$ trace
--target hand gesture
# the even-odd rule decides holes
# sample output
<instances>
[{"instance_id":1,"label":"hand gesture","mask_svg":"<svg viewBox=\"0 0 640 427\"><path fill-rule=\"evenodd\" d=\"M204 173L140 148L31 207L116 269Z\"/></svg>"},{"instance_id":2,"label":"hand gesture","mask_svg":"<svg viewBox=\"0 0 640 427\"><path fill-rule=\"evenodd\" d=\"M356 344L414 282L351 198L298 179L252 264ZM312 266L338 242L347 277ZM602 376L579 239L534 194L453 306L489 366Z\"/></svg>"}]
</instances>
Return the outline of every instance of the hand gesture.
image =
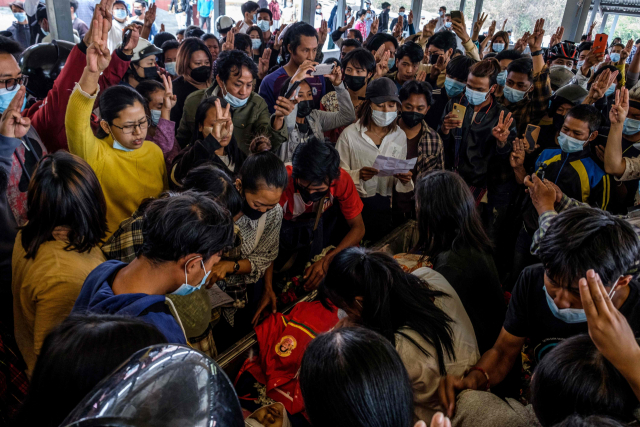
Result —
<instances>
[{"instance_id":1,"label":"hand gesture","mask_svg":"<svg viewBox=\"0 0 640 427\"><path fill-rule=\"evenodd\" d=\"M439 55L436 63L432 65L431 72L432 75L438 75L446 71L446 66L448 65L448 61L449 60L445 59L446 54L442 54L444 55Z\"/></svg>"},{"instance_id":2,"label":"hand gesture","mask_svg":"<svg viewBox=\"0 0 640 427\"><path fill-rule=\"evenodd\" d=\"M222 47L222 51L229 51L234 49L235 32L233 32L233 29L227 33L226 39Z\"/></svg>"},{"instance_id":3,"label":"hand gesture","mask_svg":"<svg viewBox=\"0 0 640 427\"><path fill-rule=\"evenodd\" d=\"M629 109L629 90L625 87L620 88L622 89L616 91L615 98L615 104L612 105L609 115L610 121L612 125L622 125L627 117Z\"/></svg>"},{"instance_id":4,"label":"hand gesture","mask_svg":"<svg viewBox=\"0 0 640 427\"><path fill-rule=\"evenodd\" d=\"M94 30L93 27L93 21L96 19L97 15L101 15L104 19L103 24L103 30L101 31L108 33L111 27L111 10L115 1L116 0L102 0L99 4L95 6L93 15L92 20L90 23L89 29L85 35L83 40L84 40L86 47L93 43L93 39L92 35Z\"/></svg>"},{"instance_id":5,"label":"hand gesture","mask_svg":"<svg viewBox=\"0 0 640 427\"><path fill-rule=\"evenodd\" d=\"M259 79L265 79L263 78L267 75L269 68L269 63L271 54L271 50L270 48L266 48L263 53L259 60L258 69L258 75Z\"/></svg>"},{"instance_id":6,"label":"hand gesture","mask_svg":"<svg viewBox=\"0 0 640 427\"><path fill-rule=\"evenodd\" d=\"M239 32L243 25L244 21L245 20L239 20L235 25L230 31L231 32L235 33L234 34Z\"/></svg>"},{"instance_id":7,"label":"hand gesture","mask_svg":"<svg viewBox=\"0 0 640 427\"><path fill-rule=\"evenodd\" d=\"M483 26L485 22L488 17L488 15L484 13L481 13L481 15L478 20L474 23L473 28L472 38L473 40L477 40Z\"/></svg>"},{"instance_id":8,"label":"hand gesture","mask_svg":"<svg viewBox=\"0 0 640 427\"><path fill-rule=\"evenodd\" d=\"M518 51L519 52L523 52L527 46L528 40L531 35L531 33L527 32L525 32L521 38L517 40L515 44L514 45L514 50Z\"/></svg>"},{"instance_id":9,"label":"hand gesture","mask_svg":"<svg viewBox=\"0 0 640 427\"><path fill-rule=\"evenodd\" d=\"M466 29L466 25L464 19L464 15L461 15L462 19L460 21L456 19L457 20L452 20L452 29L453 31L461 40L464 43L470 40L470 38L468 34Z\"/></svg>"},{"instance_id":10,"label":"hand gesture","mask_svg":"<svg viewBox=\"0 0 640 427\"><path fill-rule=\"evenodd\" d=\"M619 63L624 63L629 56L631 52L633 45L633 41L631 38L627 43L625 47L620 54L620 58Z\"/></svg>"},{"instance_id":11,"label":"hand gesture","mask_svg":"<svg viewBox=\"0 0 640 427\"><path fill-rule=\"evenodd\" d=\"M284 41L279 39L281 38L279 37L281 32L280 30L276 30L276 31L274 34L275 37L273 46L273 50L277 52L279 52L282 46L283 42Z\"/></svg>"},{"instance_id":12,"label":"hand gesture","mask_svg":"<svg viewBox=\"0 0 640 427\"><path fill-rule=\"evenodd\" d=\"M504 111L505 110L501 111L498 123L492 130L492 134L496 139L502 147L507 141L508 137L510 133L510 127L513 121L511 117L511 113L510 111L505 119L504 115Z\"/></svg>"},{"instance_id":13,"label":"hand gesture","mask_svg":"<svg viewBox=\"0 0 640 427\"><path fill-rule=\"evenodd\" d=\"M293 110L295 106L294 102L281 96L277 98L275 107L275 114L276 118L281 117L283 118L289 115Z\"/></svg>"},{"instance_id":14,"label":"hand gesture","mask_svg":"<svg viewBox=\"0 0 640 427\"><path fill-rule=\"evenodd\" d=\"M332 71L329 75L326 75L327 79L331 82L334 87L336 87L340 85L342 81L342 74L341 67L337 66L335 66Z\"/></svg>"},{"instance_id":15,"label":"hand gesture","mask_svg":"<svg viewBox=\"0 0 640 427\"><path fill-rule=\"evenodd\" d=\"M457 115L453 111L446 115L442 125L442 130L445 135L449 134L450 130L462 127L463 120L458 119Z\"/></svg>"},{"instance_id":16,"label":"hand gesture","mask_svg":"<svg viewBox=\"0 0 640 427\"><path fill-rule=\"evenodd\" d=\"M585 59L585 61L582 68L584 70L586 66L587 70L592 67L598 64L604 60L604 53L597 53L592 49L589 53Z\"/></svg>"},{"instance_id":17,"label":"hand gesture","mask_svg":"<svg viewBox=\"0 0 640 427\"><path fill-rule=\"evenodd\" d=\"M309 60L305 60L299 67L295 74L292 77L290 83L294 83L302 80L309 77L312 72L315 71L315 66L319 64L314 61Z\"/></svg>"},{"instance_id":18,"label":"hand gesture","mask_svg":"<svg viewBox=\"0 0 640 427\"><path fill-rule=\"evenodd\" d=\"M508 21L508 18L504 20L501 31L505 31L506 25Z\"/></svg>"},{"instance_id":19,"label":"hand gesture","mask_svg":"<svg viewBox=\"0 0 640 427\"><path fill-rule=\"evenodd\" d=\"M387 50L387 48L385 44L383 44L376 50L372 51L372 53L374 56L375 62L378 63L383 60L382 59L384 54Z\"/></svg>"},{"instance_id":20,"label":"hand gesture","mask_svg":"<svg viewBox=\"0 0 640 427\"><path fill-rule=\"evenodd\" d=\"M437 26L437 19L433 19L433 20L428 21L423 28L422 34L422 38L429 38L434 35L436 24Z\"/></svg>"},{"instance_id":21,"label":"hand gesture","mask_svg":"<svg viewBox=\"0 0 640 427\"><path fill-rule=\"evenodd\" d=\"M535 24L533 32L528 39L528 43L532 53L540 50L542 46L542 43L545 32L544 28L545 20L543 19L538 19ZM565 28L561 27L556 34L557 35L561 29L562 34Z\"/></svg>"},{"instance_id":22,"label":"hand gesture","mask_svg":"<svg viewBox=\"0 0 640 427\"><path fill-rule=\"evenodd\" d=\"M399 15L398 20L393 30L393 35L395 38L399 38L402 34L403 30L403 17Z\"/></svg>"},{"instance_id":23,"label":"hand gesture","mask_svg":"<svg viewBox=\"0 0 640 427\"><path fill-rule=\"evenodd\" d=\"M589 32L589 34L593 34L592 33L597 24L597 22L598 21L594 20L590 27Z\"/></svg>"},{"instance_id":24,"label":"hand gesture","mask_svg":"<svg viewBox=\"0 0 640 427\"><path fill-rule=\"evenodd\" d=\"M355 17L352 16L350 20L348 22L346 26L341 28L341 31L345 32L353 27L353 26L355 22Z\"/></svg>"},{"instance_id":25,"label":"hand gesture","mask_svg":"<svg viewBox=\"0 0 640 427\"><path fill-rule=\"evenodd\" d=\"M564 29L563 27L557 27L556 32L551 36L549 45L550 47L555 45L556 44L561 42L563 37Z\"/></svg>"},{"instance_id":26,"label":"hand gesture","mask_svg":"<svg viewBox=\"0 0 640 427\"><path fill-rule=\"evenodd\" d=\"M388 61L390 56L390 52L385 48L384 52L380 61L378 62L377 63L376 68L376 72L374 78L378 78L383 77L389 72L389 68Z\"/></svg>"},{"instance_id":27,"label":"hand gesture","mask_svg":"<svg viewBox=\"0 0 640 427\"><path fill-rule=\"evenodd\" d=\"M130 29L132 30L131 36L126 46L121 47L124 53L129 52L132 54L133 50L137 46L140 36L140 34L138 26L134 24L131 24L124 28L123 33Z\"/></svg>"},{"instance_id":28,"label":"hand gesture","mask_svg":"<svg viewBox=\"0 0 640 427\"><path fill-rule=\"evenodd\" d=\"M589 91L589 97L592 103L597 101L603 97L606 91L616 79L619 72L617 70L612 73L610 69L606 69L598 76L592 84Z\"/></svg>"},{"instance_id":29,"label":"hand gesture","mask_svg":"<svg viewBox=\"0 0 640 427\"><path fill-rule=\"evenodd\" d=\"M320 49L324 44L327 38L328 30L328 26L327 21L323 19L321 22L321 25L318 31L319 40L318 45Z\"/></svg>"},{"instance_id":30,"label":"hand gesture","mask_svg":"<svg viewBox=\"0 0 640 427\"><path fill-rule=\"evenodd\" d=\"M527 188L526 192L530 195L533 204L539 215L545 212L554 210L555 204L558 200L556 190L552 183L546 179L543 182L535 173L530 176L525 176L524 183Z\"/></svg>"},{"instance_id":31,"label":"hand gesture","mask_svg":"<svg viewBox=\"0 0 640 427\"><path fill-rule=\"evenodd\" d=\"M487 39L491 39L494 35L497 23L494 19L491 24L488 31L487 35Z\"/></svg>"},{"instance_id":32,"label":"hand gesture","mask_svg":"<svg viewBox=\"0 0 640 427\"><path fill-rule=\"evenodd\" d=\"M26 92L26 87L22 84L17 92L0 118L0 135L10 138L21 138L26 135L30 127L30 119L27 117L22 117L21 112Z\"/></svg>"},{"instance_id":33,"label":"hand gesture","mask_svg":"<svg viewBox=\"0 0 640 427\"><path fill-rule=\"evenodd\" d=\"M415 80L418 81L425 81L427 76L426 69L420 69L417 73L415 77Z\"/></svg>"},{"instance_id":34,"label":"hand gesture","mask_svg":"<svg viewBox=\"0 0 640 427\"><path fill-rule=\"evenodd\" d=\"M359 172L359 176L362 181L367 181L371 179L379 173L379 170L376 169L371 167L362 167Z\"/></svg>"},{"instance_id":35,"label":"hand gesture","mask_svg":"<svg viewBox=\"0 0 640 427\"><path fill-rule=\"evenodd\" d=\"M171 78L164 75L160 76L162 78L165 90L162 109L169 111L174 107L177 101L177 97L173 94L172 87L172 82Z\"/></svg>"},{"instance_id":36,"label":"hand gesture","mask_svg":"<svg viewBox=\"0 0 640 427\"><path fill-rule=\"evenodd\" d=\"M520 168L523 166L525 158L525 140L518 138L514 139L512 151L510 157L510 163L511 167L515 169Z\"/></svg>"},{"instance_id":37,"label":"hand gesture","mask_svg":"<svg viewBox=\"0 0 640 427\"><path fill-rule=\"evenodd\" d=\"M230 139L233 132L233 125L230 112L230 104L227 104L226 108L222 109L219 98L215 100L216 115L217 119L213 123L211 134L219 143L226 139Z\"/></svg>"},{"instance_id":38,"label":"hand gesture","mask_svg":"<svg viewBox=\"0 0 640 427\"><path fill-rule=\"evenodd\" d=\"M165 26L163 22L160 26L160 32L165 32Z\"/></svg>"},{"instance_id":39,"label":"hand gesture","mask_svg":"<svg viewBox=\"0 0 640 427\"><path fill-rule=\"evenodd\" d=\"M156 18L156 12L157 8L155 3L154 3L149 6L149 8L145 14L144 23L144 27L151 28Z\"/></svg>"},{"instance_id":40,"label":"hand gesture","mask_svg":"<svg viewBox=\"0 0 640 427\"><path fill-rule=\"evenodd\" d=\"M87 67L90 72L95 73L102 73L107 67L111 59L111 55L107 46L107 41L108 33L105 35L104 28L104 17L98 13L92 22L93 31L94 31L92 36L93 42L87 49L86 55L87 61Z\"/></svg>"},{"instance_id":41,"label":"hand gesture","mask_svg":"<svg viewBox=\"0 0 640 427\"><path fill-rule=\"evenodd\" d=\"M375 18L372 23L370 29L370 34L372 34L372 35L377 33L379 26L379 19L377 18Z\"/></svg>"},{"instance_id":42,"label":"hand gesture","mask_svg":"<svg viewBox=\"0 0 640 427\"><path fill-rule=\"evenodd\" d=\"M410 10L408 17L408 25L412 25L413 23L414 15L412 10Z\"/></svg>"}]
</instances>

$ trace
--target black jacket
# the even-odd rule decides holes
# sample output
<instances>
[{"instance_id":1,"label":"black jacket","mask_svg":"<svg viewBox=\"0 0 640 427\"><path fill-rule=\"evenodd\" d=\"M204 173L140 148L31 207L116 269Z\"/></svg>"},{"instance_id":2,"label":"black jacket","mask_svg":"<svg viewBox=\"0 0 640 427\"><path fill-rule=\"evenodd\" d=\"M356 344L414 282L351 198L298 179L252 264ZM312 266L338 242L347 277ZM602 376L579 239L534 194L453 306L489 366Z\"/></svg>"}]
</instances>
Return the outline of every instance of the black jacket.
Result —
<instances>
[{"instance_id":1,"label":"black jacket","mask_svg":"<svg viewBox=\"0 0 640 427\"><path fill-rule=\"evenodd\" d=\"M389 11L390 10L386 9L380 14L379 21L379 31L385 31L389 29Z\"/></svg>"}]
</instances>

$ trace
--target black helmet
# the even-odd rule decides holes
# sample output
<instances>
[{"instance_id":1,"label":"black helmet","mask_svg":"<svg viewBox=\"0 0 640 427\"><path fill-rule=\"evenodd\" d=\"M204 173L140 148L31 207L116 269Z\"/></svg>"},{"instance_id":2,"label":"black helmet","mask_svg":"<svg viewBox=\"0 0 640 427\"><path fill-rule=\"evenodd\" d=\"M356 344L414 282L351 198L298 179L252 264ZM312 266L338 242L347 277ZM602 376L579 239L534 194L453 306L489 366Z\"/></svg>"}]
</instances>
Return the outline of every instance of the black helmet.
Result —
<instances>
[{"instance_id":1,"label":"black helmet","mask_svg":"<svg viewBox=\"0 0 640 427\"><path fill-rule=\"evenodd\" d=\"M202 353L187 346L163 344L141 349L109 376L104 379L78 404L61 425L69 427L108 426L131 427L176 427L193 426L244 427L242 411L235 391L228 377L218 364Z\"/></svg>"},{"instance_id":2,"label":"black helmet","mask_svg":"<svg viewBox=\"0 0 640 427\"><path fill-rule=\"evenodd\" d=\"M45 43L33 45L25 49L20 59L20 65L22 73L29 78L26 86L29 93L38 99L44 99L52 88L55 80L61 72L75 43L59 40L54 40L50 43Z\"/></svg>"},{"instance_id":3,"label":"black helmet","mask_svg":"<svg viewBox=\"0 0 640 427\"><path fill-rule=\"evenodd\" d=\"M554 59L561 58L572 60L577 60L578 54L575 43L568 41L564 41L555 45L548 49L547 54L547 61L553 61Z\"/></svg>"},{"instance_id":4,"label":"black helmet","mask_svg":"<svg viewBox=\"0 0 640 427\"><path fill-rule=\"evenodd\" d=\"M571 84L564 86L557 90L550 99L548 114L552 117L562 104L568 103L574 106L581 104L588 94L587 90L577 84Z\"/></svg>"}]
</instances>

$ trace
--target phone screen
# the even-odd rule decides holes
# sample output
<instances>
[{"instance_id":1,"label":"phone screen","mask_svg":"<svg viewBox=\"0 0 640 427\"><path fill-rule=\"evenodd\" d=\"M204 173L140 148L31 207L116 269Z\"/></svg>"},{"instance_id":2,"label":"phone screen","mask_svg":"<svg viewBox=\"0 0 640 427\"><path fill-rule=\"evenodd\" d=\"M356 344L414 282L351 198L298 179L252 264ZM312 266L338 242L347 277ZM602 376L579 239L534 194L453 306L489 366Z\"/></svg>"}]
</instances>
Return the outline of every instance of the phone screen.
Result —
<instances>
[{"instance_id":1,"label":"phone screen","mask_svg":"<svg viewBox=\"0 0 640 427\"><path fill-rule=\"evenodd\" d=\"M537 143L537 140L539 136L540 131L540 127L533 125L529 124L526 129L525 138L529 144L530 150L533 150Z\"/></svg>"}]
</instances>

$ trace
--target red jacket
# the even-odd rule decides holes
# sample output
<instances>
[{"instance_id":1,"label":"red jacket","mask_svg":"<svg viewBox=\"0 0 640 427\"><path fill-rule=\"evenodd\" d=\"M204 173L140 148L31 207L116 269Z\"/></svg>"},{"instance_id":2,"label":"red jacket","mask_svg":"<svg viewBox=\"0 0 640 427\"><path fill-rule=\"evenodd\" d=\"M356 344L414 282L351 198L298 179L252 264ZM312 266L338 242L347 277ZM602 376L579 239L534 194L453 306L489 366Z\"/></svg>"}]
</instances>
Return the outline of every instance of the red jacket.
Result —
<instances>
[{"instance_id":1,"label":"red jacket","mask_svg":"<svg viewBox=\"0 0 640 427\"><path fill-rule=\"evenodd\" d=\"M76 44L71 51L60 75L55 79L53 87L49 92L44 100L39 101L23 112L23 116L29 117L32 125L37 132L47 150L52 153L60 149L68 150L67 138L64 125L68 101L76 83L80 80L86 64L86 55ZM128 69L130 61L122 59L115 50L109 64L98 80L101 90L119 84Z\"/></svg>"},{"instance_id":2,"label":"red jacket","mask_svg":"<svg viewBox=\"0 0 640 427\"><path fill-rule=\"evenodd\" d=\"M319 302L301 302L286 316L280 313L271 315L255 328L260 350L259 355L246 361L240 371L237 378L245 371L249 371L257 381L266 385L267 396L278 402L283 403L289 414L295 414L304 410L304 404L298 380L298 374L304 352L311 340L321 333L331 330L338 321L337 310L333 311L328 310Z\"/></svg>"}]
</instances>

